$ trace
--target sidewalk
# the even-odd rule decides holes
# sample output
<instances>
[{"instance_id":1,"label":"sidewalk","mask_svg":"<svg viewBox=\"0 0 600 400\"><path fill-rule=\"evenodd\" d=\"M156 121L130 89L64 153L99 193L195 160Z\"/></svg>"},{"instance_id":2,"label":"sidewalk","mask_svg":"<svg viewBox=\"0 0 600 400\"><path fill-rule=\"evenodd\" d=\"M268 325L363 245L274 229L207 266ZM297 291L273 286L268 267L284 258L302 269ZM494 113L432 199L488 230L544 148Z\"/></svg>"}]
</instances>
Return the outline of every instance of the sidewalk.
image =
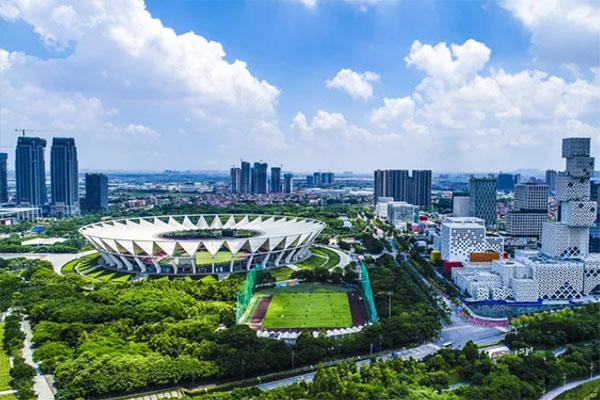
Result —
<instances>
[{"instance_id":1,"label":"sidewalk","mask_svg":"<svg viewBox=\"0 0 600 400\"><path fill-rule=\"evenodd\" d=\"M542 396L539 400L551 400L555 398L564 392L574 388L578 386L587 382L595 380L600 378L600 374L596 375L591 378L584 379L576 381L570 382L565 385L560 386L554 389Z\"/></svg>"}]
</instances>

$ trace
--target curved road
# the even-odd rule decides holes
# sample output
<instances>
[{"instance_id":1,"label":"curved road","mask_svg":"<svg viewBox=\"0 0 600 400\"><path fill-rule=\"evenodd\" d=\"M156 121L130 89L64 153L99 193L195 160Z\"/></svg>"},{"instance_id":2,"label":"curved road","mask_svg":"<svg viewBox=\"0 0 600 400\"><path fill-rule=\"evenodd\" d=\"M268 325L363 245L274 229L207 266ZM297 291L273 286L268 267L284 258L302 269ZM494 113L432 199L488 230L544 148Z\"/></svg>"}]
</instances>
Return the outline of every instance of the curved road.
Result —
<instances>
[{"instance_id":1,"label":"curved road","mask_svg":"<svg viewBox=\"0 0 600 400\"><path fill-rule=\"evenodd\" d=\"M587 382L595 380L600 378L600 375L596 375L591 378L584 379L576 381L570 382L565 385L560 386L554 389L542 396L539 400L551 400L555 398L564 392L574 388Z\"/></svg>"}]
</instances>

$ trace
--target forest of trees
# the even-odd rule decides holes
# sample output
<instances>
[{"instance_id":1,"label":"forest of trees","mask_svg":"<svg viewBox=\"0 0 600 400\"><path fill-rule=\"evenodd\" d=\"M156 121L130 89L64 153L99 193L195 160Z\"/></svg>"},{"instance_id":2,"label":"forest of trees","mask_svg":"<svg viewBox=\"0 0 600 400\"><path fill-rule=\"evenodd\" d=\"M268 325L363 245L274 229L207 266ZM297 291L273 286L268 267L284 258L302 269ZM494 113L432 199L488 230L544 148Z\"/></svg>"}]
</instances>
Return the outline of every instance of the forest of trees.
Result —
<instances>
[{"instance_id":1,"label":"forest of trees","mask_svg":"<svg viewBox=\"0 0 600 400\"><path fill-rule=\"evenodd\" d=\"M580 347L570 346L567 352L557 358L552 352L523 355L510 354L501 358L496 364L484 353L480 353L474 342L468 342L462 350L444 349L422 361L395 359L373 362L358 369L355 363L342 363L332 367L319 367L312 383L299 382L285 387L262 391L256 388L244 388L222 393L218 392L186 398L196 400L301 400L309 399L326 400L378 400L399 399L422 400L534 400L539 398L543 392L562 384L564 375L570 380L585 377L589 374L590 364L600 368L600 355L598 346ZM453 390L445 391L451 378L464 384Z\"/></svg>"}]
</instances>

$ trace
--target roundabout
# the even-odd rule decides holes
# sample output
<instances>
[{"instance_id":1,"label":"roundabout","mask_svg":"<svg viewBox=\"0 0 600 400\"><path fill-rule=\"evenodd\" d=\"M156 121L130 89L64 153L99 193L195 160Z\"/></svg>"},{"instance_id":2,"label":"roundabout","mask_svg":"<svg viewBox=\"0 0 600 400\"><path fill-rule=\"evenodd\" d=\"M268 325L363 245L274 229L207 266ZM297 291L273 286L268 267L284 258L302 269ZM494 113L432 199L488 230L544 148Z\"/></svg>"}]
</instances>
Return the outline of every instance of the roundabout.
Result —
<instances>
[{"instance_id":1,"label":"roundabout","mask_svg":"<svg viewBox=\"0 0 600 400\"><path fill-rule=\"evenodd\" d=\"M101 255L101 262L105 267L125 271L149 274L183 275L243 272L258 264L263 268L270 268L303 261L311 255L309 248L317 236L325 227L324 222L304 218L268 215L232 214L197 214L117 219L104 221L82 227L79 231Z\"/></svg>"}]
</instances>

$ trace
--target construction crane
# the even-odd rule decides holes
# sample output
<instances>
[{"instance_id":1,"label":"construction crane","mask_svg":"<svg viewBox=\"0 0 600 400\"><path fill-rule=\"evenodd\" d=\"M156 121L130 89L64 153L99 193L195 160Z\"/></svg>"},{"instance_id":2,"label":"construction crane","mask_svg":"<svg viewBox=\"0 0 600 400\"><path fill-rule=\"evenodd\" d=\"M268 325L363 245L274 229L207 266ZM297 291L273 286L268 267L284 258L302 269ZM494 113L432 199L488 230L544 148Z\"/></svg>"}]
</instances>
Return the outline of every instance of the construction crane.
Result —
<instances>
[{"instance_id":1,"label":"construction crane","mask_svg":"<svg viewBox=\"0 0 600 400\"><path fill-rule=\"evenodd\" d=\"M17 132L21 132L23 137L25 134L27 132L50 132L54 130L48 129L16 129L13 131Z\"/></svg>"}]
</instances>

